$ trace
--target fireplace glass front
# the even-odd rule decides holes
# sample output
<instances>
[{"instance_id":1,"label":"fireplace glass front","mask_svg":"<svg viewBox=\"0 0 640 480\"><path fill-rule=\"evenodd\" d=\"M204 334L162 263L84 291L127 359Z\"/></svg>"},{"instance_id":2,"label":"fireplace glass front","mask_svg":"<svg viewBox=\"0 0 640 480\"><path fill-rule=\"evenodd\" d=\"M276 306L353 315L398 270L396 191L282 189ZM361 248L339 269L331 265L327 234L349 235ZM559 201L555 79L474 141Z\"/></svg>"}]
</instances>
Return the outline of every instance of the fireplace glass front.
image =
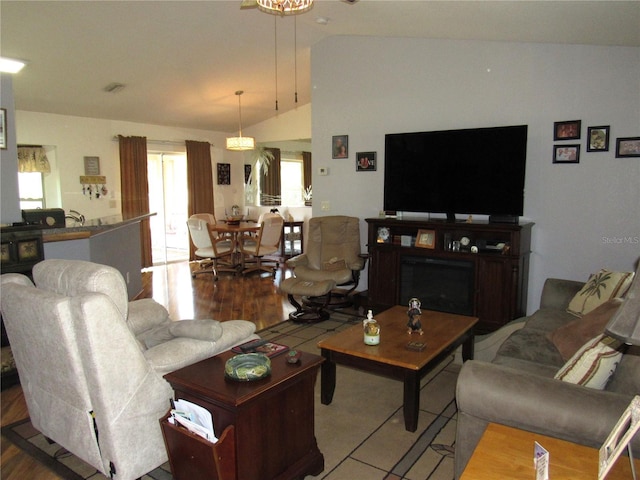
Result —
<instances>
[{"instance_id":1,"label":"fireplace glass front","mask_svg":"<svg viewBox=\"0 0 640 480\"><path fill-rule=\"evenodd\" d=\"M401 260L400 298L402 305L408 305L409 299L416 296L421 302L422 309L432 310L465 315L473 315L474 303L474 281L475 271L473 262L464 260L439 259L419 256L403 256Z\"/></svg>"}]
</instances>

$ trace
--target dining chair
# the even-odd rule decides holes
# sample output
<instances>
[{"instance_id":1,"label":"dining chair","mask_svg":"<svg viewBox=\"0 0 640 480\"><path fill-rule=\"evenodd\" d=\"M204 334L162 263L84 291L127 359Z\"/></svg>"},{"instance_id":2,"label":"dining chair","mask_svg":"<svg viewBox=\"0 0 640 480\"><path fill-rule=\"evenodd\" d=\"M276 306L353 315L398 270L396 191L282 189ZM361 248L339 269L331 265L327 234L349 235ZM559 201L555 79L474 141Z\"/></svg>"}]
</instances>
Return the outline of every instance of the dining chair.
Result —
<instances>
[{"instance_id":1,"label":"dining chair","mask_svg":"<svg viewBox=\"0 0 640 480\"><path fill-rule=\"evenodd\" d=\"M204 260L200 262L200 268L192 272L192 278L201 273L213 273L214 280L218 280L218 272L223 271L236 272L236 269L231 265L230 260L232 256L234 247L233 242L227 237L219 235L216 231L209 229L209 220L213 219L215 225L215 220L211 214L195 214L188 219L187 223L191 240L196 248L195 255ZM229 261L224 262L225 259Z\"/></svg>"},{"instance_id":2,"label":"dining chair","mask_svg":"<svg viewBox=\"0 0 640 480\"><path fill-rule=\"evenodd\" d=\"M257 237L244 236L240 237L239 248L241 255L242 275L255 271L265 271L274 274L279 265L277 260L274 266L264 264L264 257L279 252L284 220L280 215L274 214L264 216L259 229ZM252 260L256 262L254 265L247 267L247 262Z\"/></svg>"}]
</instances>

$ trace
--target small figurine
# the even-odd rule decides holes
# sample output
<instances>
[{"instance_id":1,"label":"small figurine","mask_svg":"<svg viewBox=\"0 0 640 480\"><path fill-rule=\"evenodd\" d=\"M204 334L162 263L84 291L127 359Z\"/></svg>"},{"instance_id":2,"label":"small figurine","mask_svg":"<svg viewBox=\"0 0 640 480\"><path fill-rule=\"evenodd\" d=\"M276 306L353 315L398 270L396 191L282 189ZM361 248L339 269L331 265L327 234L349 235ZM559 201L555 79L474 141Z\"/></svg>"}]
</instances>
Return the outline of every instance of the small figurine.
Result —
<instances>
[{"instance_id":1,"label":"small figurine","mask_svg":"<svg viewBox=\"0 0 640 480\"><path fill-rule=\"evenodd\" d=\"M409 309L407 313L409 318L407 325L408 329L408 333L411 334L415 332L421 335L424 333L420 322L421 316L421 309L420 311L421 304L420 300L414 297L410 299L409 304Z\"/></svg>"}]
</instances>

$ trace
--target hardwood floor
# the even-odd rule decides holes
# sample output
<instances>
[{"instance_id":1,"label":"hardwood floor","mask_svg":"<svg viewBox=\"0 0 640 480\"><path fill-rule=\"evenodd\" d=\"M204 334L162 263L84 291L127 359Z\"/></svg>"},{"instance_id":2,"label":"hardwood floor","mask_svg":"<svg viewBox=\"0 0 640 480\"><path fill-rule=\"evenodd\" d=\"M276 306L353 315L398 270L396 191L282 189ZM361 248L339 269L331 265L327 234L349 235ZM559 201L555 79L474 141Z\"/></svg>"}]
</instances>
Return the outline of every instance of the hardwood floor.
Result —
<instances>
[{"instance_id":1,"label":"hardwood floor","mask_svg":"<svg viewBox=\"0 0 640 480\"><path fill-rule=\"evenodd\" d=\"M167 308L172 319L205 318L212 318L217 320L244 319L255 322L257 331L288 319L288 313L294 310L285 296L279 292L280 281L292 275L290 271L281 265L275 276L254 273L244 277L223 273L219 273L219 280L214 282L211 274L201 274L192 280L190 266L187 262L182 262L160 267L154 267L143 273L143 298L153 298ZM61 478L52 473L19 449L8 442L2 441L0 462L1 478L5 480L30 478L48 480L56 480ZM28 413L21 387L16 385L1 392L1 425L4 426L27 417Z\"/></svg>"}]
</instances>

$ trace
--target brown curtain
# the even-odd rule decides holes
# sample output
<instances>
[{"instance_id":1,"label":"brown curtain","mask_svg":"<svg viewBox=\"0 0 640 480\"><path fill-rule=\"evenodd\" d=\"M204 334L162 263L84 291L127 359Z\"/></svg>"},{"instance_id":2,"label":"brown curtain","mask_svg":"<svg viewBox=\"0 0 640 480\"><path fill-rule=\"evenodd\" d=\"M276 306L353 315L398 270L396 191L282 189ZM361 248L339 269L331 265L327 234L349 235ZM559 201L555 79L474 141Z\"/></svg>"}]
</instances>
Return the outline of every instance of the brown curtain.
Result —
<instances>
[{"instance_id":1,"label":"brown curtain","mask_svg":"<svg viewBox=\"0 0 640 480\"><path fill-rule=\"evenodd\" d=\"M270 163L268 170L267 175L260 175L261 195L261 205L265 206L272 205L281 205L281 151L277 148L265 148L273 154L273 158Z\"/></svg>"},{"instance_id":2,"label":"brown curtain","mask_svg":"<svg viewBox=\"0 0 640 480\"><path fill-rule=\"evenodd\" d=\"M122 199L122 214L125 219L149 213L149 199L147 165L147 146L146 137L126 137L119 135L120 172ZM141 221L140 225L141 255L141 268L152 266L152 256L150 222L148 218Z\"/></svg>"},{"instance_id":3,"label":"brown curtain","mask_svg":"<svg viewBox=\"0 0 640 480\"><path fill-rule=\"evenodd\" d=\"M188 213L189 217L194 214L201 213L210 213L214 215L213 175L211 159L210 146L209 142L201 142L186 140L188 196ZM195 260L194 247L192 242L190 242L190 260Z\"/></svg>"},{"instance_id":4,"label":"brown curtain","mask_svg":"<svg viewBox=\"0 0 640 480\"><path fill-rule=\"evenodd\" d=\"M302 152L303 164L303 180L304 184L303 186L305 190L312 185L312 156L311 152Z\"/></svg>"}]
</instances>

